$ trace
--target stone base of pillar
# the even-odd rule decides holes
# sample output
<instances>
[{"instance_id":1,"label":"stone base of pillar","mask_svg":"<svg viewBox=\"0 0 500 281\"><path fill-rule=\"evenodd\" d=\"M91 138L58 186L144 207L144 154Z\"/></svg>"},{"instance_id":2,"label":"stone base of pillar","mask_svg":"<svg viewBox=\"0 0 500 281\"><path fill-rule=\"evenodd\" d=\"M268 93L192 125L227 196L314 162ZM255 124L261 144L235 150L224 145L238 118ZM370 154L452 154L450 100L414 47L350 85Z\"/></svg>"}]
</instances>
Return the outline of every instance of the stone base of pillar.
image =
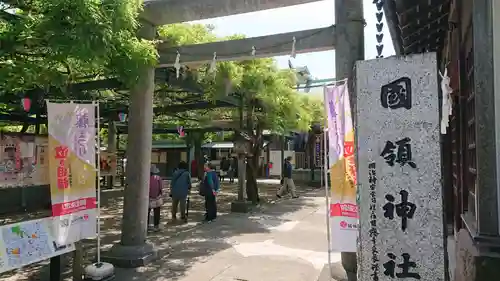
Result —
<instances>
[{"instance_id":1,"label":"stone base of pillar","mask_svg":"<svg viewBox=\"0 0 500 281\"><path fill-rule=\"evenodd\" d=\"M453 275L455 279L450 281L472 281L497 280L500 275L500 256L497 251L500 247L500 242L498 245L489 243L486 245L481 245L484 244L474 241L467 229L461 229L456 236L456 267ZM498 249L494 253L492 248Z\"/></svg>"},{"instance_id":2,"label":"stone base of pillar","mask_svg":"<svg viewBox=\"0 0 500 281\"><path fill-rule=\"evenodd\" d=\"M335 262L337 263L332 263L331 266L327 264L325 264L323 268L317 281L344 281L348 280L345 271L342 266L341 262Z\"/></svg>"},{"instance_id":3,"label":"stone base of pillar","mask_svg":"<svg viewBox=\"0 0 500 281\"><path fill-rule=\"evenodd\" d=\"M251 209L252 204L250 202L242 201L235 201L231 203L231 212L238 213L248 213Z\"/></svg>"},{"instance_id":4,"label":"stone base of pillar","mask_svg":"<svg viewBox=\"0 0 500 281\"><path fill-rule=\"evenodd\" d=\"M115 275L111 275L113 276L103 277L105 278L98 280L101 281L112 281L116 280ZM83 279L83 281L96 281L90 278L85 278L87 279Z\"/></svg>"},{"instance_id":5,"label":"stone base of pillar","mask_svg":"<svg viewBox=\"0 0 500 281\"><path fill-rule=\"evenodd\" d=\"M356 281L357 279L357 257L356 253L352 252L341 252L341 263L344 270L347 278L346 280L349 281Z\"/></svg>"},{"instance_id":6,"label":"stone base of pillar","mask_svg":"<svg viewBox=\"0 0 500 281\"><path fill-rule=\"evenodd\" d=\"M146 242L145 244L137 246L123 246L121 243L113 245L111 249L107 252L103 253L102 258L103 261L113 264L115 267L126 268L135 268L144 266L148 264L157 258L157 251L153 245Z\"/></svg>"}]
</instances>

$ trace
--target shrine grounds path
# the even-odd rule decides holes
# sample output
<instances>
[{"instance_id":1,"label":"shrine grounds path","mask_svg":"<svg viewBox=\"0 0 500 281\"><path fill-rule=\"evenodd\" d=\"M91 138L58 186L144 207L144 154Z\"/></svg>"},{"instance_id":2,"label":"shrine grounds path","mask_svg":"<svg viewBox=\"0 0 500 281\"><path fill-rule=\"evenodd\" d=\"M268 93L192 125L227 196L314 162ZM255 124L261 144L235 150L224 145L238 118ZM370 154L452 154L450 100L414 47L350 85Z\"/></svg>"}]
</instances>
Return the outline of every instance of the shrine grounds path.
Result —
<instances>
[{"instance_id":1,"label":"shrine grounds path","mask_svg":"<svg viewBox=\"0 0 500 281\"><path fill-rule=\"evenodd\" d=\"M275 195L280 181L264 180L259 183L261 198L265 203L250 213L244 214L230 213L230 203L237 198L237 184L224 183L219 199L219 217L215 222L208 224L199 222L203 219L203 202L201 196L192 195L188 224L169 224L165 218L170 218L170 201L168 200L163 209L162 231L148 234L149 241L158 247L158 259L144 268L132 269L115 268L116 280L123 281L277 281L330 281L328 270L325 194L324 189L317 189L298 185L299 199L284 198L276 202ZM102 221L103 252L120 239L120 228L122 200L119 196L103 196ZM41 263L12 272L0 275L0 281L48 281L48 265ZM95 255L95 240L85 240L84 244L86 261L90 262ZM338 280L344 280L340 264L340 255L333 252L332 257L334 275L338 276ZM71 280L71 254L64 257L65 280Z\"/></svg>"}]
</instances>

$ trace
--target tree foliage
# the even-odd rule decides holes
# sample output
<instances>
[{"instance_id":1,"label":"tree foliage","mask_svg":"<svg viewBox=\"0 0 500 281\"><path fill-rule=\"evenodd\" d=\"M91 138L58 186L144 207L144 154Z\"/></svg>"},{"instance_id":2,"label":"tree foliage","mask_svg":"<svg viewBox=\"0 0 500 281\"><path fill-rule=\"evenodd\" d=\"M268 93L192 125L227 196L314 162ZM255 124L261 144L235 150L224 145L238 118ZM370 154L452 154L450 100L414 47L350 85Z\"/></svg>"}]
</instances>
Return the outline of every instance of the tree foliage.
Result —
<instances>
[{"instance_id":1,"label":"tree foliage","mask_svg":"<svg viewBox=\"0 0 500 281\"><path fill-rule=\"evenodd\" d=\"M244 99L249 106L246 109L246 117L252 119L254 126L250 126L249 131L258 128L271 130L275 132L282 133L292 130L308 131L310 125L313 119L303 102L306 98L299 95L295 89L295 73L289 70L278 70L273 59L262 59L257 60L247 61L239 63L243 70L243 76L238 89L244 95Z\"/></svg>"},{"instance_id":2,"label":"tree foliage","mask_svg":"<svg viewBox=\"0 0 500 281\"><path fill-rule=\"evenodd\" d=\"M243 97L245 116L252 116L253 122L261 128L281 133L292 130L298 130L307 131L312 123L322 116L321 109L319 112L313 108L319 104L300 94L294 88L296 84L295 73L291 70L279 70L273 59L256 59L244 61L218 62L216 74L210 73L207 65L193 66L197 68L189 68L189 72L195 72L198 80L205 92L205 99L212 100L234 93ZM163 40L173 46L188 44L198 44L244 37L239 35L223 38L218 38L212 33L213 27L196 24L174 24L160 28L159 33ZM205 124L218 119L236 119L238 115L238 108L232 109L219 109L207 111L191 112L180 114L185 120L180 119L176 124L187 126ZM227 93L228 83L232 91Z\"/></svg>"},{"instance_id":3,"label":"tree foliage","mask_svg":"<svg viewBox=\"0 0 500 281\"><path fill-rule=\"evenodd\" d=\"M135 0L53 0L49 1L39 0L28 1L12 1L15 5L2 7L0 23L0 89L4 92L21 92L38 87L45 88L52 86L63 87L69 83L101 77L116 77L127 83L133 83L142 66L155 64L157 54L153 42L137 38L136 33L139 26L137 19L143 2Z\"/></svg>"}]
</instances>

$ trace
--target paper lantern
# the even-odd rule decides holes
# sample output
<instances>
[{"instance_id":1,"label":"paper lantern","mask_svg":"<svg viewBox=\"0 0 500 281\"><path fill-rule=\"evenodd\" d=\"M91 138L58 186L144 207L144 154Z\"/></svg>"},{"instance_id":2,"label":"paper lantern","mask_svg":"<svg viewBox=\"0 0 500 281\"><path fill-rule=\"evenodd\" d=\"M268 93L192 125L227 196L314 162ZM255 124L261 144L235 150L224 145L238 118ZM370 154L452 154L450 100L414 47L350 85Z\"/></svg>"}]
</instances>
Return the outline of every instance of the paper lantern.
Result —
<instances>
[{"instance_id":1,"label":"paper lantern","mask_svg":"<svg viewBox=\"0 0 500 281\"><path fill-rule=\"evenodd\" d=\"M120 123L121 122L125 122L127 117L127 114L125 113L119 113L118 115Z\"/></svg>"},{"instance_id":2,"label":"paper lantern","mask_svg":"<svg viewBox=\"0 0 500 281\"><path fill-rule=\"evenodd\" d=\"M177 126L177 130L178 132L180 137L184 137L185 135L184 129L183 126L179 126L178 128Z\"/></svg>"},{"instance_id":3,"label":"paper lantern","mask_svg":"<svg viewBox=\"0 0 500 281\"><path fill-rule=\"evenodd\" d=\"M24 111L29 112L31 107L31 99L27 97L26 97L22 99L22 104Z\"/></svg>"}]
</instances>

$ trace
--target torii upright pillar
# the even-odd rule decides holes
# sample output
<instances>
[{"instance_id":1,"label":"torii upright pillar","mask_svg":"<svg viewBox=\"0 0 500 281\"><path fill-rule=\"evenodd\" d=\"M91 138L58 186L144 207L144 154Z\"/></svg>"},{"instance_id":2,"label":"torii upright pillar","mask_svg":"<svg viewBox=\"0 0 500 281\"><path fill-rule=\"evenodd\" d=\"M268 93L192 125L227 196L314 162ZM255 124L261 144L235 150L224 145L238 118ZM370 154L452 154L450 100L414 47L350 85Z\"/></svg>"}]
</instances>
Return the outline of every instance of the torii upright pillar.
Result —
<instances>
[{"instance_id":1,"label":"torii upright pillar","mask_svg":"<svg viewBox=\"0 0 500 281\"><path fill-rule=\"evenodd\" d=\"M353 78L355 61L364 59L364 31L363 0L335 0L335 12L336 30L335 34L336 38L335 62L336 78L339 79L349 78L350 100L352 112L352 116L355 116L355 108L356 94L353 90ZM357 263L356 253L341 252L342 263L347 275L349 281L356 281Z\"/></svg>"},{"instance_id":2,"label":"torii upright pillar","mask_svg":"<svg viewBox=\"0 0 500 281\"><path fill-rule=\"evenodd\" d=\"M118 267L133 268L143 266L156 257L157 253L153 245L146 241L148 210L148 203L152 141L153 106L154 80L155 70L153 66L144 66L135 85L130 91L129 130L127 152L126 185L124 191L124 200L121 231L121 241L113 246L109 251L103 255L103 260L111 263ZM138 36L151 40L155 38L156 32L156 27L148 23L143 23Z\"/></svg>"}]
</instances>

